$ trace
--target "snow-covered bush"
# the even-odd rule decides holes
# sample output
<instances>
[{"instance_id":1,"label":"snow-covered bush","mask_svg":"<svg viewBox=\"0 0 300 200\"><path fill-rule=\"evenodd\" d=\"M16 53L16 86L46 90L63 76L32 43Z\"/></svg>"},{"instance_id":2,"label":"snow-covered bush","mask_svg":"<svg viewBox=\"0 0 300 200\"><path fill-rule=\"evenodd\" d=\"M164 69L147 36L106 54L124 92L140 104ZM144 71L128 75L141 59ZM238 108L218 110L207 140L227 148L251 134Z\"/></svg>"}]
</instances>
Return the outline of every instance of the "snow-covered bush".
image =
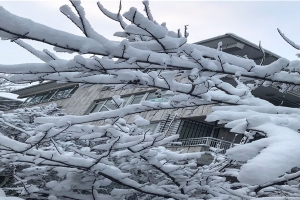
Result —
<instances>
[{"instance_id":1,"label":"snow-covered bush","mask_svg":"<svg viewBox=\"0 0 300 200\"><path fill-rule=\"evenodd\" d=\"M152 133L142 128L150 122L137 115L133 124L129 124L121 117L106 120L106 124L102 126L86 125L62 126L56 129L51 122L38 126L35 117L50 118L64 115L54 104L44 107L22 108L6 114L2 113L1 118L2 127L0 131L1 146L0 159L2 166L2 171L8 171L7 176L15 181L3 184L5 190L12 195L20 195L24 198L39 198L50 195L49 199L53 198L88 199L92 197L96 199L114 198L121 199L128 197L138 199L159 197L164 198L185 199L189 197L208 196L198 191L207 190L210 183L215 184L213 179L218 179L219 169L222 163L214 163L210 166L197 167L196 159L200 158L203 153L179 153L168 150L163 146L178 138L177 134L169 136L164 133ZM200 183L206 179L206 184L202 187ZM209 176L212 180L207 180Z\"/></svg>"}]
</instances>

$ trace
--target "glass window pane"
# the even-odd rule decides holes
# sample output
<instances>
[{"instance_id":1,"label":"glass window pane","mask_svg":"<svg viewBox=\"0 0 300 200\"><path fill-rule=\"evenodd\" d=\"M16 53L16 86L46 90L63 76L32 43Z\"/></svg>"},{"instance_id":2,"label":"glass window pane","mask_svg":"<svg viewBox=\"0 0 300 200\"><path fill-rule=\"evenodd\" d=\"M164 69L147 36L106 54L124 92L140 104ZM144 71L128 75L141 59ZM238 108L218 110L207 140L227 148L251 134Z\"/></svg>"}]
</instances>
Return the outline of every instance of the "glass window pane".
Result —
<instances>
[{"instance_id":1,"label":"glass window pane","mask_svg":"<svg viewBox=\"0 0 300 200\"><path fill-rule=\"evenodd\" d=\"M40 103L40 102L44 96L44 94L38 94L40 95L36 95L33 99L30 100L29 104L36 104Z\"/></svg>"},{"instance_id":2,"label":"glass window pane","mask_svg":"<svg viewBox=\"0 0 300 200\"><path fill-rule=\"evenodd\" d=\"M99 109L99 112L105 111L118 109L118 108L112 101L112 99L108 99L110 100L101 101L98 103L96 104L99 104L94 106L96 107L92 108L91 112L98 112ZM122 97L120 98L124 99L123 105L125 105L127 103L131 96L125 96L127 97Z\"/></svg>"},{"instance_id":3,"label":"glass window pane","mask_svg":"<svg viewBox=\"0 0 300 200\"><path fill-rule=\"evenodd\" d=\"M67 98L71 92L73 88L62 88L64 89L59 89L56 93L52 98L53 99L58 99Z\"/></svg>"},{"instance_id":4,"label":"glass window pane","mask_svg":"<svg viewBox=\"0 0 300 200\"><path fill-rule=\"evenodd\" d=\"M73 90L70 92L70 95L74 94L77 89L79 88L77 86L71 89Z\"/></svg>"},{"instance_id":5,"label":"glass window pane","mask_svg":"<svg viewBox=\"0 0 300 200\"><path fill-rule=\"evenodd\" d=\"M157 95L156 92L153 92L149 93L149 94L146 99L147 101L156 102L168 102L168 98L166 94L166 91L162 91L161 94L162 95Z\"/></svg>"},{"instance_id":6,"label":"glass window pane","mask_svg":"<svg viewBox=\"0 0 300 200\"><path fill-rule=\"evenodd\" d=\"M147 133L155 133L156 130L159 124L159 122L156 122L152 123L148 124L150 125L144 126L144 130L147 131L149 132Z\"/></svg>"},{"instance_id":7,"label":"glass window pane","mask_svg":"<svg viewBox=\"0 0 300 200\"><path fill-rule=\"evenodd\" d=\"M113 110L117 109L117 107L113 102L113 100L109 99L111 100L107 100L104 106L105 108L106 106L107 110L110 110L108 109Z\"/></svg>"},{"instance_id":8,"label":"glass window pane","mask_svg":"<svg viewBox=\"0 0 300 200\"><path fill-rule=\"evenodd\" d=\"M73 88L68 88L64 90L64 98L70 97L69 96L71 92L72 92Z\"/></svg>"},{"instance_id":9,"label":"glass window pane","mask_svg":"<svg viewBox=\"0 0 300 200\"><path fill-rule=\"evenodd\" d=\"M108 111L108 110L104 105L99 111L99 112Z\"/></svg>"},{"instance_id":10,"label":"glass window pane","mask_svg":"<svg viewBox=\"0 0 300 200\"><path fill-rule=\"evenodd\" d=\"M131 98L131 94L130 96L125 96L120 98L124 99L123 106L125 106L130 98Z\"/></svg>"},{"instance_id":11,"label":"glass window pane","mask_svg":"<svg viewBox=\"0 0 300 200\"><path fill-rule=\"evenodd\" d=\"M58 90L52 98L53 99L60 99L60 98L63 94L64 92L60 90Z\"/></svg>"},{"instance_id":12,"label":"glass window pane","mask_svg":"<svg viewBox=\"0 0 300 200\"><path fill-rule=\"evenodd\" d=\"M105 101L99 101L101 102L97 102L91 110L90 113L97 112L98 112L101 107Z\"/></svg>"},{"instance_id":13,"label":"glass window pane","mask_svg":"<svg viewBox=\"0 0 300 200\"><path fill-rule=\"evenodd\" d=\"M43 102L47 101L52 97L55 92L56 91L50 91L49 93L44 96L43 101Z\"/></svg>"},{"instance_id":14,"label":"glass window pane","mask_svg":"<svg viewBox=\"0 0 300 200\"><path fill-rule=\"evenodd\" d=\"M146 95L144 94L137 94L139 95L134 95L133 99L131 103L132 104L139 104L144 96Z\"/></svg>"},{"instance_id":15,"label":"glass window pane","mask_svg":"<svg viewBox=\"0 0 300 200\"><path fill-rule=\"evenodd\" d=\"M34 97L35 96L30 96L32 97L28 97L24 103L27 103L31 101Z\"/></svg>"},{"instance_id":16,"label":"glass window pane","mask_svg":"<svg viewBox=\"0 0 300 200\"><path fill-rule=\"evenodd\" d=\"M151 94L150 92L146 99L147 100L149 100L157 98L157 95L155 95L155 92L151 92Z\"/></svg>"}]
</instances>

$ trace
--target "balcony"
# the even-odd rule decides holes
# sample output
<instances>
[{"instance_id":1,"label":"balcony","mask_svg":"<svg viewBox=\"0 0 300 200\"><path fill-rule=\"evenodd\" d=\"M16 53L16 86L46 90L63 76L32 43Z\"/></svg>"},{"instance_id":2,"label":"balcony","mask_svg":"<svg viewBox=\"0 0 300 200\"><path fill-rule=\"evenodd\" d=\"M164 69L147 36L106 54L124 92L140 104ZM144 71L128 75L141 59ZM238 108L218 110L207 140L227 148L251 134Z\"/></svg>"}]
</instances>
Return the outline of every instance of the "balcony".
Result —
<instances>
[{"instance_id":1,"label":"balcony","mask_svg":"<svg viewBox=\"0 0 300 200\"><path fill-rule=\"evenodd\" d=\"M208 151L212 151L208 148L211 148L209 147L221 149L221 150L219 153L225 154L226 150L236 145L234 143L211 137L202 137L198 138L193 138L183 139L177 140L179 141L175 143L170 145L170 147L207 147L204 151L206 150ZM201 149L201 151L203 151L202 148Z\"/></svg>"}]
</instances>

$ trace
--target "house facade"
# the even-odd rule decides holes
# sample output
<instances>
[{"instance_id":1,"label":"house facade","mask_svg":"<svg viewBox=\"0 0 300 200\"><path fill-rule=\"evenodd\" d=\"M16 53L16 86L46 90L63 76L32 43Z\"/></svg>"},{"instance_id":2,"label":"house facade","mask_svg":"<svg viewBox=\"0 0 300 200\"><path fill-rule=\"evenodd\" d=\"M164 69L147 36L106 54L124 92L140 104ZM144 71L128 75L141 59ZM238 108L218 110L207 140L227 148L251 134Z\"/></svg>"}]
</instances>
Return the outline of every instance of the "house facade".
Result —
<instances>
[{"instance_id":1,"label":"house facade","mask_svg":"<svg viewBox=\"0 0 300 200\"><path fill-rule=\"evenodd\" d=\"M16 100L18 99L14 99L7 97L5 97L0 95L0 111L6 111L14 109L19 108L23 102L24 101Z\"/></svg>"},{"instance_id":2,"label":"house facade","mask_svg":"<svg viewBox=\"0 0 300 200\"><path fill-rule=\"evenodd\" d=\"M13 93L18 94L20 98L28 98L21 106L29 106L46 104L53 102L64 109L67 114L76 115L86 115L90 113L107 111L109 109L118 109L111 101L113 95L120 95L125 101L126 105L137 104L142 101L163 102L168 101L168 95L165 90L158 93L156 89L150 88L139 88L114 91L109 86L103 85L95 85L88 87L80 87L76 84L59 84L53 81L45 83L13 91ZM167 147L174 150L182 149L185 152L193 152L206 151L211 147L219 147L224 150L220 153L225 153L226 149L241 141L243 135L232 133L228 129L215 123L211 123L205 122L206 115L210 113L213 105L206 103L193 110L187 109L174 109L144 112L139 114L152 123L147 128L153 131L165 131L167 126L170 133L179 133L181 144L171 146ZM265 49L263 54L258 46L248 41L233 34L227 34L195 43L213 48L217 48L220 41L222 41L222 51L248 59L252 59L258 64L268 64L280 58L275 54ZM277 105L285 105L291 107L299 105L299 99L296 94L288 94L284 96L273 88L258 88L254 95L267 100ZM129 122L134 121L134 115L130 115L124 118ZM104 123L102 120L94 124L99 125ZM233 79L228 78L228 83Z\"/></svg>"}]
</instances>

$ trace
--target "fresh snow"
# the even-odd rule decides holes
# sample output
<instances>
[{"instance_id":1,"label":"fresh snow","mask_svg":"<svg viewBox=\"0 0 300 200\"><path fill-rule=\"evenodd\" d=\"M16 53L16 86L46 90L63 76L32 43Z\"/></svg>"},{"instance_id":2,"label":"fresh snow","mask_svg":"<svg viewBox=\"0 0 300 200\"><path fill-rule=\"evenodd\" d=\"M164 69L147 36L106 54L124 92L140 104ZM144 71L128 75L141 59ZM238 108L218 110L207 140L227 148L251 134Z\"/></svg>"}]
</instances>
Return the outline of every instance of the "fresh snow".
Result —
<instances>
[{"instance_id":1,"label":"fresh snow","mask_svg":"<svg viewBox=\"0 0 300 200\"><path fill-rule=\"evenodd\" d=\"M18 99L17 97L19 96L16 94L5 92L0 92L0 97L5 97L6 98L13 99L17 100L24 101L23 99Z\"/></svg>"},{"instance_id":2,"label":"fresh snow","mask_svg":"<svg viewBox=\"0 0 300 200\"><path fill-rule=\"evenodd\" d=\"M300 198L299 185L300 151L298 147L300 142L300 109L276 106L265 100L253 96L252 91L259 87L275 87L281 92L292 92L300 89L300 62L281 58L267 65L258 65L253 60L224 53L221 48L222 42L214 49L186 42L188 33L183 37L179 30L174 31L168 30L166 23L159 24L153 17L148 1L143 1L145 14L132 7L122 15L120 7L117 13L110 12L99 3L97 5L103 14L120 24L121 28L115 35L123 38L122 42L109 40L93 29L80 2L71 0L69 5L63 5L60 10L83 34L77 35L52 28L15 15L0 6L0 37L16 43L40 59L44 63L26 63L14 65L0 65L0 77L15 83L27 83L49 81L79 83L86 86L98 84L111 84L115 86L114 90L141 88L156 88L158 94L163 90L168 90L168 102L158 102L144 101L140 103L125 106L121 95L113 95L112 102L119 109L79 116L66 115L54 104L41 107L21 108L9 113L0 112L0 154L1 170L13 172L17 182L12 186L15 194L28 195L48 194L48 199L121 199L128 198L151 199L222 199L226 200L254 199L260 197L278 199ZM161 109L171 110L185 109L192 112L205 104L213 104L207 107L212 111L205 120L209 122L223 124L233 132L244 135L242 142L227 150L226 155L220 155L219 144L209 150L213 161L210 165L197 166L197 161L207 154L202 152L186 153L177 146L181 144L178 134L173 135L166 131L151 133L143 129L151 122L143 117L146 112L155 113ZM48 50L38 50L26 43L29 39L53 45L56 52L74 52L75 56L69 60L61 59ZM279 31L284 40L298 48L298 46ZM250 142L256 133L266 137ZM224 77L232 77L233 83L225 82ZM173 152L165 147L173 147ZM168 131L173 124L166 126ZM124 21L123 17L128 20L128 24Z\"/></svg>"}]
</instances>

